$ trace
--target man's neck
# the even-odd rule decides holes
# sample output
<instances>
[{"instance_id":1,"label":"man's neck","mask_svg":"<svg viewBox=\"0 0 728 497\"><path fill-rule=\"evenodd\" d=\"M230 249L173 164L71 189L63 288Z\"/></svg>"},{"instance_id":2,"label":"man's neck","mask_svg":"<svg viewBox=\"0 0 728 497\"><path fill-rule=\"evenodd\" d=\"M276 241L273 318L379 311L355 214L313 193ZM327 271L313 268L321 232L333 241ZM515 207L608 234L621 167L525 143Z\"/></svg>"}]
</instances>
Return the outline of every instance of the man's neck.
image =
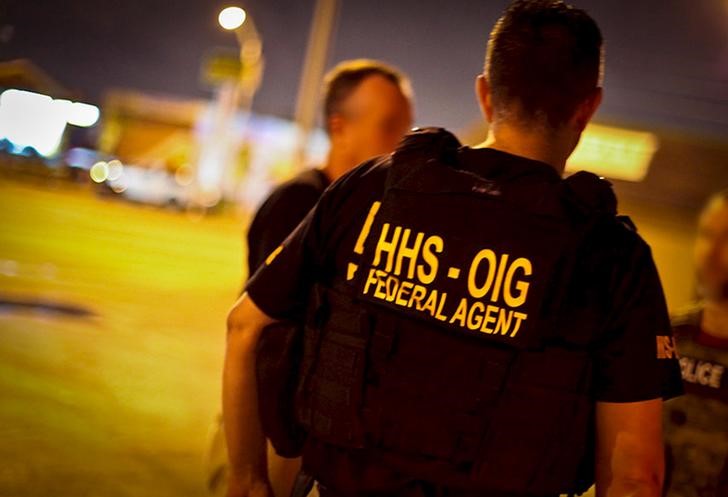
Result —
<instances>
[{"instance_id":1,"label":"man's neck","mask_svg":"<svg viewBox=\"0 0 728 497\"><path fill-rule=\"evenodd\" d=\"M563 174L568 157L573 147L562 145L565 140L555 134L549 136L545 133L526 133L504 125L494 126L490 128L487 140L476 148L490 148L511 154L546 163L556 170L559 175Z\"/></svg>"},{"instance_id":2,"label":"man's neck","mask_svg":"<svg viewBox=\"0 0 728 497\"><path fill-rule=\"evenodd\" d=\"M332 147L322 168L323 173L327 176L330 181L333 182L357 165L353 163L352 159L348 155L341 152L334 147Z\"/></svg>"},{"instance_id":3,"label":"man's neck","mask_svg":"<svg viewBox=\"0 0 728 497\"><path fill-rule=\"evenodd\" d=\"M728 301L706 301L704 307L701 325L702 331L709 335L724 339L728 339Z\"/></svg>"}]
</instances>

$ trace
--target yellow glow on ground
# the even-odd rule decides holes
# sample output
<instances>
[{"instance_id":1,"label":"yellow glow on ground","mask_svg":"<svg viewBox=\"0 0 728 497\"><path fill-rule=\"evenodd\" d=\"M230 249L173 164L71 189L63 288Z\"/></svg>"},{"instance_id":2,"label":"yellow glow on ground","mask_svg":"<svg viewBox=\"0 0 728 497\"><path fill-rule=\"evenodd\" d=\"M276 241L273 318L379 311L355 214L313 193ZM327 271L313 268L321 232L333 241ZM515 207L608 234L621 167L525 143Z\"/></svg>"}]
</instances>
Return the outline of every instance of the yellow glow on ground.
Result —
<instances>
[{"instance_id":1,"label":"yellow glow on ground","mask_svg":"<svg viewBox=\"0 0 728 497\"><path fill-rule=\"evenodd\" d=\"M0 458L0 494L18 496L159 496L204 495L203 454L207 446L207 432L219 406L226 311L237 296L242 280L242 221L231 217L214 217L195 222L180 214L99 199L87 191L38 188L0 178L0 261L15 261L16 274L0 274L0 296L31 300L39 298L89 307L98 316L85 319L15 312L0 314Z\"/></svg>"}]
</instances>

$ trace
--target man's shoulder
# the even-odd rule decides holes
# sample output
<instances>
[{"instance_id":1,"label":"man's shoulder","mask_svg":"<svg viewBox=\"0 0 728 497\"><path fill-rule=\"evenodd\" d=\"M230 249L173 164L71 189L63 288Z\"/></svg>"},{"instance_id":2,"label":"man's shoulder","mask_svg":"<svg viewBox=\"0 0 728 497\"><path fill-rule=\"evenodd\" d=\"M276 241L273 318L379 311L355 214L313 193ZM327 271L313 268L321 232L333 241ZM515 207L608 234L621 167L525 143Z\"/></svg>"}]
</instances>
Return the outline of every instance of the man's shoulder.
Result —
<instances>
[{"instance_id":1,"label":"man's shoulder","mask_svg":"<svg viewBox=\"0 0 728 497\"><path fill-rule=\"evenodd\" d=\"M275 187L258 207L248 228L249 242L252 234L253 238L262 231L270 229L271 223L294 227L316 203L326 187L322 178L317 178L317 175L323 175L320 171L311 169L303 172Z\"/></svg>"},{"instance_id":2,"label":"man's shoulder","mask_svg":"<svg viewBox=\"0 0 728 497\"><path fill-rule=\"evenodd\" d=\"M622 250L651 253L651 248L644 238L642 237L633 221L628 216L620 215L616 215L605 218L603 226L603 234L606 242L610 242L615 247Z\"/></svg>"},{"instance_id":3,"label":"man's shoulder","mask_svg":"<svg viewBox=\"0 0 728 497\"><path fill-rule=\"evenodd\" d=\"M279 198L291 195L304 196L314 196L317 198L321 195L328 185L328 181L322 171L315 169L306 169L292 178L276 186L270 193L269 198Z\"/></svg>"},{"instance_id":4,"label":"man's shoulder","mask_svg":"<svg viewBox=\"0 0 728 497\"><path fill-rule=\"evenodd\" d=\"M329 197L348 198L355 201L360 197L369 198L377 194L383 189L392 160L392 155L388 154L372 158L357 166L343 175L333 183L326 191L325 196Z\"/></svg>"},{"instance_id":5,"label":"man's shoulder","mask_svg":"<svg viewBox=\"0 0 728 497\"><path fill-rule=\"evenodd\" d=\"M370 159L357 166L340 178L336 183L354 186L361 181L369 181L373 182L382 181L385 177L391 165L393 154L384 154L386 155L377 156Z\"/></svg>"},{"instance_id":6,"label":"man's shoulder","mask_svg":"<svg viewBox=\"0 0 728 497\"><path fill-rule=\"evenodd\" d=\"M594 223L587 238L587 246L590 252L599 253L613 257L622 258L629 256L644 255L651 255L651 248L639 232L634 222L628 216L605 213L595 218Z\"/></svg>"},{"instance_id":7,"label":"man's shoulder","mask_svg":"<svg viewBox=\"0 0 728 497\"><path fill-rule=\"evenodd\" d=\"M654 282L657 277L652 251L649 245L639 233L632 222L619 216L603 216L598 222L586 239L580 252L578 264L585 280L603 287L611 292L618 288L629 289L624 287L625 283L635 284L649 279Z\"/></svg>"},{"instance_id":8,"label":"man's shoulder","mask_svg":"<svg viewBox=\"0 0 728 497\"><path fill-rule=\"evenodd\" d=\"M317 176L324 174L317 170L311 169L302 172L290 179L274 187L258 208L256 216L266 216L272 212L282 209L306 212L312 208L326 188L328 184L321 178Z\"/></svg>"}]
</instances>

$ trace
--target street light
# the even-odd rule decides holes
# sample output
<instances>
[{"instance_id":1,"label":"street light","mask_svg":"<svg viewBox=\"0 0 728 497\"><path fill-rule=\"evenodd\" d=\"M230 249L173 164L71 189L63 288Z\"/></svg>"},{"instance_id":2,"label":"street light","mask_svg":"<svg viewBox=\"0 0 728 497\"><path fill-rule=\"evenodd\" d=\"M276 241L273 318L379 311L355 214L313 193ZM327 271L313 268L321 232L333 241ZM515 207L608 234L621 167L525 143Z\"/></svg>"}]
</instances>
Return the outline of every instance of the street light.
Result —
<instances>
[{"instance_id":1,"label":"street light","mask_svg":"<svg viewBox=\"0 0 728 497\"><path fill-rule=\"evenodd\" d=\"M238 89L240 94L236 98L244 109L248 110L253 96L259 85L263 69L262 44L260 36L252 19L243 8L236 6L229 6L220 11L218 17L218 22L223 29L234 32L238 42L240 66Z\"/></svg>"},{"instance_id":2,"label":"street light","mask_svg":"<svg viewBox=\"0 0 728 497\"><path fill-rule=\"evenodd\" d=\"M235 30L241 27L244 23L247 17L245 10L239 7L232 6L224 9L219 13L218 20L220 26L227 30Z\"/></svg>"},{"instance_id":3,"label":"street light","mask_svg":"<svg viewBox=\"0 0 728 497\"><path fill-rule=\"evenodd\" d=\"M223 192L237 186L226 181L230 168L236 163L240 139L235 130L236 117L241 110L246 125L251 113L252 101L261 81L264 64L262 53L262 42L252 17L248 15L244 9L236 6L229 6L218 12L218 23L222 28L235 34L238 44L237 64L229 64L226 57L221 57L223 70L218 74L213 74L210 78L216 86L210 128L202 138L200 149L195 168L195 202L204 207L211 207L220 199ZM214 73L215 62L210 63L210 73ZM229 70L230 66L236 67L234 73Z\"/></svg>"}]
</instances>

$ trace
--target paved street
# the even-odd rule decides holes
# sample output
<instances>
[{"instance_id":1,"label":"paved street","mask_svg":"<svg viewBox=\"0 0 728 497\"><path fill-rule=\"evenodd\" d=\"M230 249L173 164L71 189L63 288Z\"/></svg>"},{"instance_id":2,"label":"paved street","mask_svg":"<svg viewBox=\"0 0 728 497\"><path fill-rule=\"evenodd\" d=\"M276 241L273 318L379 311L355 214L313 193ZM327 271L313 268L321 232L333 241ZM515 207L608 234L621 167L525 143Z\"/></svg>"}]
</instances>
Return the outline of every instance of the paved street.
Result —
<instances>
[{"instance_id":1,"label":"paved street","mask_svg":"<svg viewBox=\"0 0 728 497\"><path fill-rule=\"evenodd\" d=\"M204 454L211 422L219 408L221 367L224 348L224 315L239 289L242 263L241 221L230 216L211 217L196 221L182 214L98 198L86 190L39 186L0 179L0 441L0 496L106 496L195 496L204 494Z\"/></svg>"}]
</instances>

